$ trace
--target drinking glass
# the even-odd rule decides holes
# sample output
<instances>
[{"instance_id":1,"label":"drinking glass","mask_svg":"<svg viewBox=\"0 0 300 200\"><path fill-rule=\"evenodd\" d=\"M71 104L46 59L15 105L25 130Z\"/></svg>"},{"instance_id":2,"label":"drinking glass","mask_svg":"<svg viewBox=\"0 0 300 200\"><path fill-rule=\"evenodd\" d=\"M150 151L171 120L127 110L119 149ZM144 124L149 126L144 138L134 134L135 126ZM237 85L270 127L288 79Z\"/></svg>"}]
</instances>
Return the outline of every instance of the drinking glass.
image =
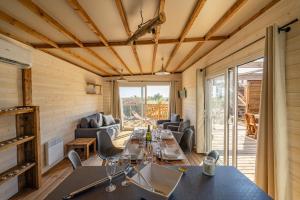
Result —
<instances>
[{"instance_id":1,"label":"drinking glass","mask_svg":"<svg viewBox=\"0 0 300 200\"><path fill-rule=\"evenodd\" d=\"M122 186L127 186L129 185L127 179L126 181L127 173L126 168L130 165L131 159L130 155L122 155L119 160L120 165L124 172L125 176L125 181L124 179L121 183Z\"/></svg>"},{"instance_id":2,"label":"drinking glass","mask_svg":"<svg viewBox=\"0 0 300 200\"><path fill-rule=\"evenodd\" d=\"M109 192L111 192L115 190L116 189L116 185L112 184L112 177L116 172L117 162L116 158L109 158L107 159L106 168L106 172L110 182L109 184L110 185L106 187L106 191Z\"/></svg>"}]
</instances>

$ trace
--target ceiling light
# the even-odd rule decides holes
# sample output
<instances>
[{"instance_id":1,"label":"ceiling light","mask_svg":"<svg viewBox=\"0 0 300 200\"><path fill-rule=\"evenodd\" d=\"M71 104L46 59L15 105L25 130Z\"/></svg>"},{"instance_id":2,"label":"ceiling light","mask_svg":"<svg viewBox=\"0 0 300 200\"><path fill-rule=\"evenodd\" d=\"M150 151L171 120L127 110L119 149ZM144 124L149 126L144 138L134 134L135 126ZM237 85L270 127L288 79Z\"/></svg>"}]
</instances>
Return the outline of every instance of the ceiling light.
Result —
<instances>
[{"instance_id":1,"label":"ceiling light","mask_svg":"<svg viewBox=\"0 0 300 200\"><path fill-rule=\"evenodd\" d=\"M164 58L162 56L161 61L162 59L162 65L161 70L155 73L155 75L162 76L166 75L170 75L170 72L167 72L164 68L163 62Z\"/></svg>"}]
</instances>

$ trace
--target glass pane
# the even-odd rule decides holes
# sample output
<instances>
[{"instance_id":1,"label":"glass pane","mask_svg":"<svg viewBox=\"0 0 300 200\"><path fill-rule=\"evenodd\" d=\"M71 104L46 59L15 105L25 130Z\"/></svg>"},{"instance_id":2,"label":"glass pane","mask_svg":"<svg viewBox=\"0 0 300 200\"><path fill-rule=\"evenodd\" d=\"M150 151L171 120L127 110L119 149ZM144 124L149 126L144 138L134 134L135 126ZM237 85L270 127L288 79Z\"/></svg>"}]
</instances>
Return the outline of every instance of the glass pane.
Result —
<instances>
[{"instance_id":1,"label":"glass pane","mask_svg":"<svg viewBox=\"0 0 300 200\"><path fill-rule=\"evenodd\" d=\"M228 151L228 165L233 165L233 143L234 125L235 107L235 90L234 73L234 69L229 69L228 72L228 113L228 117L227 121L228 125Z\"/></svg>"},{"instance_id":2,"label":"glass pane","mask_svg":"<svg viewBox=\"0 0 300 200\"><path fill-rule=\"evenodd\" d=\"M209 87L208 106L209 126L208 128L209 132L208 134L210 138L210 149L213 150L217 150L220 154L220 158L219 163L224 164L224 141L225 143L224 136L225 129L224 126L224 122L225 95L225 78L223 75L210 80L209 81Z\"/></svg>"},{"instance_id":3,"label":"glass pane","mask_svg":"<svg viewBox=\"0 0 300 200\"><path fill-rule=\"evenodd\" d=\"M259 109L261 93L261 88L263 72L263 59L258 59L258 60L242 65L238 67L238 86L237 90L238 100L238 105L237 138L237 168L243 173L251 180L253 181L255 172L256 150L257 138L257 132L259 121Z\"/></svg>"},{"instance_id":4,"label":"glass pane","mask_svg":"<svg viewBox=\"0 0 300 200\"><path fill-rule=\"evenodd\" d=\"M122 117L123 129L132 129L135 127L141 127L146 126L143 119L144 113L143 107L144 103L144 97L143 99L144 94L143 87L120 87L119 89L120 97L121 109Z\"/></svg>"},{"instance_id":5,"label":"glass pane","mask_svg":"<svg viewBox=\"0 0 300 200\"><path fill-rule=\"evenodd\" d=\"M168 119L169 117L169 98L170 86L168 85L148 85L146 86L147 92L147 96L146 107L145 111L146 117L153 121L155 121L161 119Z\"/></svg>"}]
</instances>

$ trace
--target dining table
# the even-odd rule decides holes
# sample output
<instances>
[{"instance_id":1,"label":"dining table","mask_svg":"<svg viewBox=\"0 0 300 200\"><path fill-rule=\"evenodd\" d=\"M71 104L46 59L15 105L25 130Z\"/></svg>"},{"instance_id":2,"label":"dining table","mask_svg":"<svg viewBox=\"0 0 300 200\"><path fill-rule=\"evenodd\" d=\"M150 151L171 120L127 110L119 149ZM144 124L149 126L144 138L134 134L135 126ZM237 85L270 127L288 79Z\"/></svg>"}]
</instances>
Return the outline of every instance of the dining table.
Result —
<instances>
[{"instance_id":1,"label":"dining table","mask_svg":"<svg viewBox=\"0 0 300 200\"><path fill-rule=\"evenodd\" d=\"M186 166L187 170L182 176L177 186L172 194L169 198L171 200L269 200L273 199L263 191L238 170L236 168L229 166L216 166L215 176L208 176L202 173L204 167L200 166ZM92 188L85 192L78 195L73 198L75 200L144 200L159 200L163 198L161 196L143 189L134 184L130 184L126 187L121 186L121 181L124 180L124 176L120 176L112 180L117 187L115 191L106 193L105 188L108 184L107 182L104 183ZM106 171L104 166L84 166L76 169L44 199L49 200L61 200L69 193L106 176ZM179 166L165 166L176 170Z\"/></svg>"},{"instance_id":2,"label":"dining table","mask_svg":"<svg viewBox=\"0 0 300 200\"><path fill-rule=\"evenodd\" d=\"M143 149L143 152L147 152L147 148L151 145L152 158L152 162L161 165L174 165L181 166L190 165L188 160L175 138L171 131L167 129L161 130L159 132L152 132L152 141L147 143L145 140L146 130L145 128L135 128L131 134L125 145L122 155L129 155L136 154L138 150ZM165 153L165 149L175 153L175 157L168 157ZM160 137L157 136L160 135ZM135 157L138 158L138 156Z\"/></svg>"}]
</instances>

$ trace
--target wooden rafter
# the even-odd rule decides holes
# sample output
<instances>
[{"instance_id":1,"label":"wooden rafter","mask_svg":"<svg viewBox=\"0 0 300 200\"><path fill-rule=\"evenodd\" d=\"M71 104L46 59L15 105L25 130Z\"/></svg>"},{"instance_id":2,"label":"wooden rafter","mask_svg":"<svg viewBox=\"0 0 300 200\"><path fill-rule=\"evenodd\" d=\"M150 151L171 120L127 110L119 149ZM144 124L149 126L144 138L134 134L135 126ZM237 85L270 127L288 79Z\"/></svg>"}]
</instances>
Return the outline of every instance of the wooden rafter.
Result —
<instances>
[{"instance_id":1,"label":"wooden rafter","mask_svg":"<svg viewBox=\"0 0 300 200\"><path fill-rule=\"evenodd\" d=\"M213 36L213 34L235 14L236 14L239 9L248 1L246 0L237 0L230 8L230 9L226 11L224 15L214 24L206 34L205 37L206 38L208 39ZM193 48L184 58L177 66L173 71L174 72L178 70L189 58L191 58L194 53L201 47L203 43L202 42L198 42Z\"/></svg>"},{"instance_id":2,"label":"wooden rafter","mask_svg":"<svg viewBox=\"0 0 300 200\"><path fill-rule=\"evenodd\" d=\"M44 42L45 42L52 46L56 48L58 48L58 45L53 41L46 36L42 34L31 28L25 24L14 18L2 11L0 11L0 19L12 25L37 38ZM84 61L80 56L76 54L71 52L70 50L62 49L60 50L63 51L68 54L73 56L89 65L95 68L100 71L103 75L109 75L111 74L107 72L101 68L90 62L85 62L88 61L84 59Z\"/></svg>"},{"instance_id":3,"label":"wooden rafter","mask_svg":"<svg viewBox=\"0 0 300 200\"><path fill-rule=\"evenodd\" d=\"M42 51L53 56L63 60L80 68L84 69L93 73L101 76L102 75L98 72L94 70L87 69L87 68L80 65L64 58L53 53L45 49L41 49L41 51ZM17 41L26 45L31 46L31 44L23 39L17 36L7 32L1 29L0 30L0 34L4 35Z\"/></svg>"},{"instance_id":4,"label":"wooden rafter","mask_svg":"<svg viewBox=\"0 0 300 200\"><path fill-rule=\"evenodd\" d=\"M185 25L185 26L180 35L180 39L179 43L177 43L173 49L165 67L166 70L168 68L171 61L173 59L182 43L185 37L188 33L197 17L204 6L206 0L198 0L193 10L193 11Z\"/></svg>"},{"instance_id":5,"label":"wooden rafter","mask_svg":"<svg viewBox=\"0 0 300 200\"><path fill-rule=\"evenodd\" d=\"M158 43L160 32L161 26L159 26L161 25L157 26L156 31L154 38L154 41L155 43L153 47L153 51L152 64L152 70L151 68L152 75L154 73L154 69L155 65L156 57L158 45ZM159 9L159 13L164 12L165 0L160 0Z\"/></svg>"},{"instance_id":6,"label":"wooden rafter","mask_svg":"<svg viewBox=\"0 0 300 200\"><path fill-rule=\"evenodd\" d=\"M182 41L183 43L194 42L214 41L220 41L230 38L227 36L214 36L208 39L204 37L198 37L186 38ZM84 42L82 43L84 47L105 47L105 45L101 42ZM179 43L179 39L159 39L157 44L175 44ZM58 43L56 44L60 47L58 48L78 48L78 45L75 43ZM136 41L136 42L135 46L142 45L154 45L155 41L148 39L146 40L142 40ZM130 46L125 42L127 41L110 41L108 42L109 46ZM50 48L54 48L53 46L46 44L31 44L36 48L43 48L45 49Z\"/></svg>"},{"instance_id":7,"label":"wooden rafter","mask_svg":"<svg viewBox=\"0 0 300 200\"><path fill-rule=\"evenodd\" d=\"M251 17L247 20L241 25L236 29L229 34L230 36L231 37L237 33L252 22L268 10L272 7L281 0L273 0ZM203 55L202 55L199 57L192 63L188 66L185 68L181 70L184 71L192 66L200 60L211 52L223 43L225 41L222 41L222 42L215 46L215 47L208 51Z\"/></svg>"},{"instance_id":8,"label":"wooden rafter","mask_svg":"<svg viewBox=\"0 0 300 200\"><path fill-rule=\"evenodd\" d=\"M102 32L99 29L94 22L87 13L82 7L77 0L69 0L67 1L72 8L87 25L91 31L95 34L102 43L110 49L110 50L117 58L123 65L126 69L131 75L133 74L132 72L127 65L113 47L109 46L109 45L106 38Z\"/></svg>"},{"instance_id":9,"label":"wooden rafter","mask_svg":"<svg viewBox=\"0 0 300 200\"><path fill-rule=\"evenodd\" d=\"M83 43L73 34L69 31L62 25L48 14L41 8L30 0L19 0L20 4L21 3L31 11L37 15L53 27L63 34L77 45L85 50L90 54L98 59L104 63L108 66L114 71L118 74L120 74L120 73L117 69L117 68L112 65L101 56L95 52L95 51L90 48L88 48L84 47Z\"/></svg>"},{"instance_id":10,"label":"wooden rafter","mask_svg":"<svg viewBox=\"0 0 300 200\"><path fill-rule=\"evenodd\" d=\"M128 22L127 16L121 0L115 0L116 5L124 27L129 38L131 36L131 32ZM131 45L131 48L135 58L140 70L141 74L143 74L141 63L138 55L137 50L135 45Z\"/></svg>"}]
</instances>

